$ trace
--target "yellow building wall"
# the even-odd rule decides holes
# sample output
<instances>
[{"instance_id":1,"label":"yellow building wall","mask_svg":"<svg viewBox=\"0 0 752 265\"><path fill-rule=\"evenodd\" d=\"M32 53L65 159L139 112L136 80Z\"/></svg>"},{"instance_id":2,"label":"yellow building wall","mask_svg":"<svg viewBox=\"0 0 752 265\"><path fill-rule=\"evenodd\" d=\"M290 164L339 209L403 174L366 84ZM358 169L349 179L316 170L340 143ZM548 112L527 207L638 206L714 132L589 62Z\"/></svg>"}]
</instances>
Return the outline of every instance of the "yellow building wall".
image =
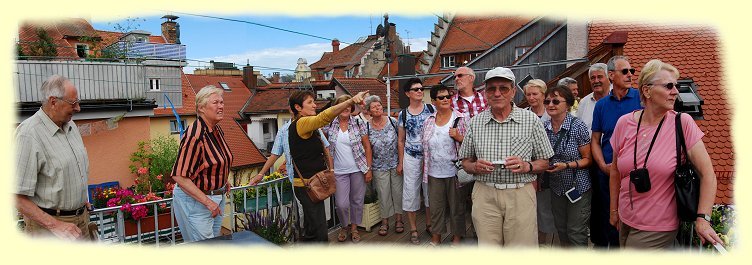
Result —
<instances>
[{"instance_id":1,"label":"yellow building wall","mask_svg":"<svg viewBox=\"0 0 752 265\"><path fill-rule=\"evenodd\" d=\"M179 143L180 139L180 135L176 133L177 134L171 134L170 129L170 120L174 120L176 117L150 117L150 135L151 139L155 139L161 135L169 135L175 138ZM186 128L196 120L196 117L192 115L185 115L180 117L186 121L184 125Z\"/></svg>"}]
</instances>

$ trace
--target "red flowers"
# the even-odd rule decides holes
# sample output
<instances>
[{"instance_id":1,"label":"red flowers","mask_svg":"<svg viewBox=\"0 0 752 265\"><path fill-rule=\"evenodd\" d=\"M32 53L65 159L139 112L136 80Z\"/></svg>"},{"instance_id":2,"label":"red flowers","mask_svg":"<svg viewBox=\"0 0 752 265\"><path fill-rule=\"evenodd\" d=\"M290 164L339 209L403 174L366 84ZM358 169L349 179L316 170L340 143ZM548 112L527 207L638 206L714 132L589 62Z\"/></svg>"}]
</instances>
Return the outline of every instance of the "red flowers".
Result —
<instances>
[{"instance_id":1,"label":"red flowers","mask_svg":"<svg viewBox=\"0 0 752 265\"><path fill-rule=\"evenodd\" d=\"M162 198L153 193L149 193L145 195L139 194L134 194L130 189L115 189L115 197L111 198L107 201L107 207L112 207L121 206L126 218L130 218L134 220L138 220L149 215L153 210L152 206L147 207L147 205L131 205L134 204L152 201L162 200ZM166 203L159 203L158 208L158 212L162 212L167 209Z\"/></svg>"}]
</instances>

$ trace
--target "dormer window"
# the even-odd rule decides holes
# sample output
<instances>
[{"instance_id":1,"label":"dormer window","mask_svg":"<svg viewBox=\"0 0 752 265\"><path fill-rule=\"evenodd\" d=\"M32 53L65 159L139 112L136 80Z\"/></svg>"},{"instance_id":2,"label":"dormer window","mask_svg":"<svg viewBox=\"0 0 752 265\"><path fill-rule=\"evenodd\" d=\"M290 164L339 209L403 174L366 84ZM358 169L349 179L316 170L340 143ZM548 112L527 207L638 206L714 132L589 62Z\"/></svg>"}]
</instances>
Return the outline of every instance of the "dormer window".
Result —
<instances>
[{"instance_id":1,"label":"dormer window","mask_svg":"<svg viewBox=\"0 0 752 265\"><path fill-rule=\"evenodd\" d=\"M231 91L230 87L226 84L228 83L223 82L219 82L220 86L226 91Z\"/></svg>"},{"instance_id":2,"label":"dormer window","mask_svg":"<svg viewBox=\"0 0 752 265\"><path fill-rule=\"evenodd\" d=\"M442 63L441 67L444 68L450 68L455 67L455 56L453 55L449 55L447 56L442 56Z\"/></svg>"},{"instance_id":3,"label":"dormer window","mask_svg":"<svg viewBox=\"0 0 752 265\"><path fill-rule=\"evenodd\" d=\"M692 79L682 79L677 81L679 95L676 100L674 106L674 110L677 111L684 112L691 115L695 120L699 120L704 118L703 113L702 106L704 102L697 91L697 86Z\"/></svg>"},{"instance_id":4,"label":"dormer window","mask_svg":"<svg viewBox=\"0 0 752 265\"><path fill-rule=\"evenodd\" d=\"M76 51L79 58L85 58L88 56L89 52L89 48L88 44L83 44L80 43L76 44Z\"/></svg>"}]
</instances>

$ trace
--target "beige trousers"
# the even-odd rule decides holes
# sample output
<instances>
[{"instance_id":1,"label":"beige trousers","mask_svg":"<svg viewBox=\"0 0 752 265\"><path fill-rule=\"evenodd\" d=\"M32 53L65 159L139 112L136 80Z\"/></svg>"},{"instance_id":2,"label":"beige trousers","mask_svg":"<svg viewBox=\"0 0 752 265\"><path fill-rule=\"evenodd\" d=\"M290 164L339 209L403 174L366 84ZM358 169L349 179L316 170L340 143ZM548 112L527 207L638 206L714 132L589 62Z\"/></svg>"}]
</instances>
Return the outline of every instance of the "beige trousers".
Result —
<instances>
[{"instance_id":1,"label":"beige trousers","mask_svg":"<svg viewBox=\"0 0 752 265\"><path fill-rule=\"evenodd\" d=\"M521 247L538 248L536 197L533 185L528 184L520 188L500 190L476 181L472 193L472 219L480 245L496 245L508 247Z\"/></svg>"}]
</instances>

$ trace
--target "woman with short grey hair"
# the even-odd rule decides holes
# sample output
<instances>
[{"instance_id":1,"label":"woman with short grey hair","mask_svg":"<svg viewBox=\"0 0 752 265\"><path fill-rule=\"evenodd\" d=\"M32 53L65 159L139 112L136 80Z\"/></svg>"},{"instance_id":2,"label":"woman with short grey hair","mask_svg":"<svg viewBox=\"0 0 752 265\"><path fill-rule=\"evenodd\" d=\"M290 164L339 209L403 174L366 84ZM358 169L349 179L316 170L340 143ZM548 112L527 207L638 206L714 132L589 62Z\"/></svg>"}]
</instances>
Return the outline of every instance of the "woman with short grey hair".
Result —
<instances>
[{"instance_id":1,"label":"woman with short grey hair","mask_svg":"<svg viewBox=\"0 0 752 265\"><path fill-rule=\"evenodd\" d=\"M382 106L380 97L373 95L365 98L365 108L370 112L372 119L367 124L367 133L372 146L373 158L373 164L372 169L376 191L380 202L382 222L378 232L379 235L384 236L388 234L389 227L388 220L392 215L396 215L395 228L395 233L400 233L404 232L404 225L402 221L402 198L403 180L401 175L397 174L396 169L398 163L397 146L397 120L385 114L383 104Z\"/></svg>"}]
</instances>

